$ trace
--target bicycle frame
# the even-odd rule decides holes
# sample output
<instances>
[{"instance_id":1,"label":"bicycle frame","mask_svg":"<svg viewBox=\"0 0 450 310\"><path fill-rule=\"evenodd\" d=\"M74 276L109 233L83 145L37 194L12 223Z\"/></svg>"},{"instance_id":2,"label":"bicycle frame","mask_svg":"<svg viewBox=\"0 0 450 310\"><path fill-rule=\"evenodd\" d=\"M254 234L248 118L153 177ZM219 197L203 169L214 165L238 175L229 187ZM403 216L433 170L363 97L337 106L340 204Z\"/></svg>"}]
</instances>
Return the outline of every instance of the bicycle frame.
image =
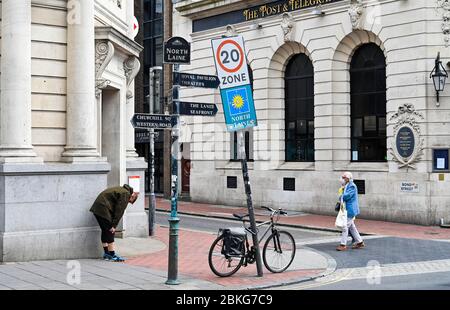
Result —
<instances>
[{"instance_id":1,"label":"bicycle frame","mask_svg":"<svg viewBox=\"0 0 450 310\"><path fill-rule=\"evenodd\" d=\"M270 220L257 224L256 225L257 230L258 228L265 225L270 224L266 229L260 238L258 238L259 241L265 238L265 237L269 231L273 231L276 230L276 224L278 221L280 215L279 211L276 210L272 211L272 212L270 216ZM243 220L243 225L246 231L250 233L250 234L254 234L245 224L246 220ZM276 214L276 219L274 222L274 217ZM256 233L258 236L258 231ZM280 244L278 246L281 248ZM248 246L248 241L247 244Z\"/></svg>"},{"instance_id":2,"label":"bicycle frame","mask_svg":"<svg viewBox=\"0 0 450 310\"><path fill-rule=\"evenodd\" d=\"M249 222L248 215L244 215L234 214L235 217L241 220L245 233L237 231L235 231L235 235L242 235L245 239L241 254L234 252L230 254L223 252L225 234L220 228L218 236L211 246L208 257L208 262L211 269L215 274L222 277L234 274L241 266L245 267L249 264L253 264L256 260L256 249L255 244L250 244L248 233L257 235L260 243L266 238L262 251L262 258L267 269L274 273L282 272L288 268L294 259L295 253L295 241L293 237L289 232L277 229L277 225L280 215L287 215L287 213L281 209L276 210L266 207L261 207L271 212L269 220L256 224L256 230L254 233L246 223ZM285 251L288 256L287 264L279 267L272 265L273 261L272 257L280 255L284 255ZM284 238L285 234L289 238L286 241L287 248L283 249L280 235ZM219 259L218 263L219 269L217 269L213 257L222 257L226 260ZM266 229L260 233L260 228L268 224ZM232 268L224 272L219 270L223 268ZM217 245L222 246L222 249L216 247ZM238 257L239 261L235 261ZM233 228L227 228L230 230Z\"/></svg>"}]
</instances>

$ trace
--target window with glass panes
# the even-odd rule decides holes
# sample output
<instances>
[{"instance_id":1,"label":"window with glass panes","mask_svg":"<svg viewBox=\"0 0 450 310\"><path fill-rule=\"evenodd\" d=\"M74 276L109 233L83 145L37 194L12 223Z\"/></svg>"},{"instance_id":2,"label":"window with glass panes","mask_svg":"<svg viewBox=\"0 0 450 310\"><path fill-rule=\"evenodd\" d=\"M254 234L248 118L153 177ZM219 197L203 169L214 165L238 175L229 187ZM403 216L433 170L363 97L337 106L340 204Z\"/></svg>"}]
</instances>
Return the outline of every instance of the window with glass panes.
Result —
<instances>
[{"instance_id":1,"label":"window with glass panes","mask_svg":"<svg viewBox=\"0 0 450 310\"><path fill-rule=\"evenodd\" d=\"M297 161L310 162L314 161L314 72L312 63L308 56L304 54L296 54L289 62L286 68L285 75L285 161Z\"/></svg>"},{"instance_id":2,"label":"window with glass panes","mask_svg":"<svg viewBox=\"0 0 450 310\"><path fill-rule=\"evenodd\" d=\"M251 128L244 131L244 143L246 155L246 159L249 161L253 161L253 148L251 144L253 141L252 133L252 129ZM238 136L237 132L232 132L231 135L232 139L231 152L231 157L230 161L238 161L242 158L239 157L239 151Z\"/></svg>"},{"instance_id":3,"label":"window with glass panes","mask_svg":"<svg viewBox=\"0 0 450 310\"><path fill-rule=\"evenodd\" d=\"M144 95L146 99L144 107L147 114L149 110L148 102L149 103L148 97L149 91L149 68L155 66L162 66L163 38L163 0L144 0L144 20L143 24L144 30L144 38L143 42L144 46Z\"/></svg>"},{"instance_id":4,"label":"window with glass panes","mask_svg":"<svg viewBox=\"0 0 450 310\"><path fill-rule=\"evenodd\" d=\"M351 160L363 162L382 162L387 160L386 135L386 63L384 53L376 44L371 43L363 45L357 49L352 59L350 69L351 97Z\"/></svg>"}]
</instances>

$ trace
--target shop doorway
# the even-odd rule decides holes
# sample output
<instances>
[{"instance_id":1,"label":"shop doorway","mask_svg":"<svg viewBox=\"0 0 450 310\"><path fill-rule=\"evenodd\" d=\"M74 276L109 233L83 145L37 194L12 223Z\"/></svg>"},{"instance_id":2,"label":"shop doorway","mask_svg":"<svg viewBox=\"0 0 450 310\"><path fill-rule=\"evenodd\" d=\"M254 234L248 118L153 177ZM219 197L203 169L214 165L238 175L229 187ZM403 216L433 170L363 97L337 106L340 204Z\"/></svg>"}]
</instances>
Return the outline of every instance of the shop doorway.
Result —
<instances>
[{"instance_id":1,"label":"shop doorway","mask_svg":"<svg viewBox=\"0 0 450 310\"><path fill-rule=\"evenodd\" d=\"M111 166L111 169L107 177L107 183L108 187L120 185L121 151L120 120L120 91L115 89L106 89L102 91L101 110L101 152L102 156L106 157L108 162Z\"/></svg>"},{"instance_id":2,"label":"shop doorway","mask_svg":"<svg viewBox=\"0 0 450 310\"><path fill-rule=\"evenodd\" d=\"M191 164L191 160L182 158L181 162L182 170L182 193L189 194L190 190L190 176Z\"/></svg>"}]
</instances>

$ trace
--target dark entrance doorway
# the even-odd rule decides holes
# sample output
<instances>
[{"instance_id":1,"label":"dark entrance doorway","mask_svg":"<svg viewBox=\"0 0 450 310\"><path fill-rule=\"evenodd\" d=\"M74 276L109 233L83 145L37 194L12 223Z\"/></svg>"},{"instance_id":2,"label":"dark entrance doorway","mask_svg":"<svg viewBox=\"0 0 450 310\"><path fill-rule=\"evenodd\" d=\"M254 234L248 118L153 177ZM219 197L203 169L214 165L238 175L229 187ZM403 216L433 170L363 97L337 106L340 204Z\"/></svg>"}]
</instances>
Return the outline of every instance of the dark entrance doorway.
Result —
<instances>
[{"instance_id":1,"label":"dark entrance doorway","mask_svg":"<svg viewBox=\"0 0 450 310\"><path fill-rule=\"evenodd\" d=\"M155 193L163 193L164 191L164 172L163 174L164 166L164 165L163 142L159 142L155 142L155 174L154 179L155 185L154 187ZM162 132L161 135L162 137Z\"/></svg>"},{"instance_id":2,"label":"dark entrance doorway","mask_svg":"<svg viewBox=\"0 0 450 310\"><path fill-rule=\"evenodd\" d=\"M186 159L182 158L181 160L182 170L182 192L185 193L189 193L190 191L190 177L191 161L190 159Z\"/></svg>"},{"instance_id":3,"label":"dark entrance doorway","mask_svg":"<svg viewBox=\"0 0 450 310\"><path fill-rule=\"evenodd\" d=\"M163 171L164 167L163 142L163 131L156 131L155 138L154 151L155 157L154 162L155 166L154 185L154 190L156 194L163 193L164 189L164 175ZM135 147L140 157L144 157L148 163L149 143L137 143ZM150 192L150 180L149 175L147 170L145 173L145 192L148 193Z\"/></svg>"}]
</instances>

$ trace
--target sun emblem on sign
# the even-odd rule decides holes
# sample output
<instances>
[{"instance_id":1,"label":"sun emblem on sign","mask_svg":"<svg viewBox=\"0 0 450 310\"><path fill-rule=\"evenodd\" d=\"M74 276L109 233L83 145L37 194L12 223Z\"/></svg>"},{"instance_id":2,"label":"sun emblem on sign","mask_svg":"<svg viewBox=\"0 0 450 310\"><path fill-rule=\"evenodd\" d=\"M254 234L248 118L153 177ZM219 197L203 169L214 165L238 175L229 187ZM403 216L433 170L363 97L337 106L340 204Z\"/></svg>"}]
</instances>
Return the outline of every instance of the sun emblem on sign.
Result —
<instances>
[{"instance_id":1,"label":"sun emblem on sign","mask_svg":"<svg viewBox=\"0 0 450 310\"><path fill-rule=\"evenodd\" d=\"M244 105L244 101L241 95L236 95L233 97L233 101L232 103L233 107L237 109L241 109Z\"/></svg>"}]
</instances>

